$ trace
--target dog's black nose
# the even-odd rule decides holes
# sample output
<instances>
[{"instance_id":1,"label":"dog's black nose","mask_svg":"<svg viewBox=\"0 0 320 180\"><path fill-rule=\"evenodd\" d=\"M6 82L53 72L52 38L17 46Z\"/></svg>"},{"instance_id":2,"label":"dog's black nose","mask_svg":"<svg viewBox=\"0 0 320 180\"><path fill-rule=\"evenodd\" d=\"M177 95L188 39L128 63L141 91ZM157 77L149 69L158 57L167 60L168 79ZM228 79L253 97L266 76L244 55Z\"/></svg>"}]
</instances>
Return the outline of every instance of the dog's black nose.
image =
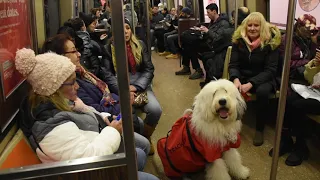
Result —
<instances>
[{"instance_id":1,"label":"dog's black nose","mask_svg":"<svg viewBox=\"0 0 320 180\"><path fill-rule=\"evenodd\" d=\"M220 98L219 103L221 106L225 106L227 102L227 100L225 99L221 99Z\"/></svg>"}]
</instances>

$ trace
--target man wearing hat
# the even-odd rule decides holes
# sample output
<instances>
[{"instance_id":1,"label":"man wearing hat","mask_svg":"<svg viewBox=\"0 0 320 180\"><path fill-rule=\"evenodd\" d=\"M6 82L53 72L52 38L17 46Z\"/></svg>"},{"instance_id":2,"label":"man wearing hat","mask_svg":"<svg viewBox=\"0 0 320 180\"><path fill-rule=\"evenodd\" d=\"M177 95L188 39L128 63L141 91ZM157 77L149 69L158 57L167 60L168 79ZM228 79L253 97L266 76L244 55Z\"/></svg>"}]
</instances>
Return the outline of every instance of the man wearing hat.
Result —
<instances>
[{"instance_id":1,"label":"man wearing hat","mask_svg":"<svg viewBox=\"0 0 320 180\"><path fill-rule=\"evenodd\" d=\"M189 18L191 16L192 12L192 10L188 7L184 7L181 11L181 15L180 13L179 17L184 18Z\"/></svg>"}]
</instances>

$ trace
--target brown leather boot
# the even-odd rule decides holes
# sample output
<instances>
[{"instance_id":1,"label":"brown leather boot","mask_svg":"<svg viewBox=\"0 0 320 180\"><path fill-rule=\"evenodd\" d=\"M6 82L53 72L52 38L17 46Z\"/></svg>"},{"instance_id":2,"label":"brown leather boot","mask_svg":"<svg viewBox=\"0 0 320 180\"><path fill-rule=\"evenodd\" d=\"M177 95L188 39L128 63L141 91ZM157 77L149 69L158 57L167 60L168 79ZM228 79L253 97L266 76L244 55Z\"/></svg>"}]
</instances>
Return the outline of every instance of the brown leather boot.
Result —
<instances>
[{"instance_id":1,"label":"brown leather boot","mask_svg":"<svg viewBox=\"0 0 320 180\"><path fill-rule=\"evenodd\" d=\"M153 155L154 153L154 148L151 140L151 136L153 133L155 129L156 128L149 125L145 124L144 125L144 131L143 136L144 136L149 140L150 144L150 150L149 155Z\"/></svg>"}]
</instances>

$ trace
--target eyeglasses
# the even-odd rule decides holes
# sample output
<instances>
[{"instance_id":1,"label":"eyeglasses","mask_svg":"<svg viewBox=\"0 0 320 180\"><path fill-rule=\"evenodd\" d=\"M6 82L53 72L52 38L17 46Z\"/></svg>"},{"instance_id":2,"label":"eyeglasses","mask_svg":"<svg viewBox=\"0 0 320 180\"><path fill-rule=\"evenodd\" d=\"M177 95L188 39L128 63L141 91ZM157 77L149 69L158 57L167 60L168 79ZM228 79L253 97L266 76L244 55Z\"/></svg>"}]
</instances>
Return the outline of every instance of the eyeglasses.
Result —
<instances>
[{"instance_id":1,"label":"eyeglasses","mask_svg":"<svg viewBox=\"0 0 320 180\"><path fill-rule=\"evenodd\" d=\"M70 51L63 53L66 54L70 54L68 53L74 54L80 52L77 50L73 50L75 51Z\"/></svg>"},{"instance_id":2,"label":"eyeglasses","mask_svg":"<svg viewBox=\"0 0 320 180\"><path fill-rule=\"evenodd\" d=\"M63 83L62 86L71 86L75 85L76 81L76 80L73 81L68 83L67 81L67 83Z\"/></svg>"}]
</instances>

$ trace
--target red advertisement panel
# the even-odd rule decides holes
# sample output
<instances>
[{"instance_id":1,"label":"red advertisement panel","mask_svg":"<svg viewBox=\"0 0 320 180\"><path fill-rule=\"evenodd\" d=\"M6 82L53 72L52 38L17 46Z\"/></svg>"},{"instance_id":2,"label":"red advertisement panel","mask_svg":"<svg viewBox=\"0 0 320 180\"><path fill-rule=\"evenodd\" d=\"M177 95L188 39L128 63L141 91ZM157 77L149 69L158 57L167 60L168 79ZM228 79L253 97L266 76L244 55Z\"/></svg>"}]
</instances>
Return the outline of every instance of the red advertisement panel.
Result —
<instances>
[{"instance_id":1,"label":"red advertisement panel","mask_svg":"<svg viewBox=\"0 0 320 180\"><path fill-rule=\"evenodd\" d=\"M5 99L25 80L20 73L15 70L14 61L16 51L24 47L30 48L32 43L31 38L30 24L29 17L28 6L29 0L0 0L0 67L2 87L4 98Z\"/></svg>"}]
</instances>

